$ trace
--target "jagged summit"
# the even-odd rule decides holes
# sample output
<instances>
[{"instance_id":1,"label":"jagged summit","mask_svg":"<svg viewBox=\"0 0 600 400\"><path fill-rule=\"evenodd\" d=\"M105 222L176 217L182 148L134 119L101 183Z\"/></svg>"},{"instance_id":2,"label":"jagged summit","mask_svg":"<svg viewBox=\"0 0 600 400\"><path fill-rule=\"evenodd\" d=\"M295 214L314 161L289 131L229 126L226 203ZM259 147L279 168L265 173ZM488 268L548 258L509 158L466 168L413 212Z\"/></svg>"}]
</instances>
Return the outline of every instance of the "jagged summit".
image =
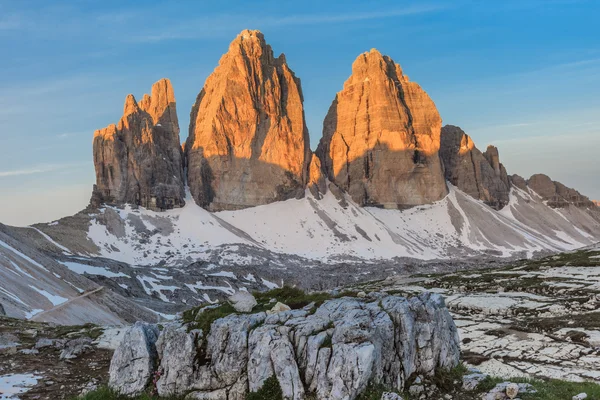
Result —
<instances>
[{"instance_id":1,"label":"jagged summit","mask_svg":"<svg viewBox=\"0 0 600 400\"><path fill-rule=\"evenodd\" d=\"M222 56L219 65L207 79L192 109L189 136L185 145L188 167L188 183L193 197L198 204L210 210L238 209L303 196L310 159L309 137L304 117L303 98L299 80L288 66L284 56L274 57L272 49L259 31L245 30L232 41L226 54Z\"/></svg>"},{"instance_id":2,"label":"jagged summit","mask_svg":"<svg viewBox=\"0 0 600 400\"><path fill-rule=\"evenodd\" d=\"M349 193L356 202L362 205L378 205L394 208L430 203L442 199L447 193L441 164L438 154L440 139L441 119L432 99L415 83L409 81L400 68L392 59L374 49L358 56L352 66L352 73L333 101L323 125L323 136L318 146L317 153L330 180Z\"/></svg>"},{"instance_id":3,"label":"jagged summit","mask_svg":"<svg viewBox=\"0 0 600 400\"><path fill-rule=\"evenodd\" d=\"M118 124L111 124L106 128L98 130L94 133L93 146L94 163L96 172L96 183L92 194L91 205L98 206L103 203L114 204L134 204L157 210L179 207L184 204L184 184L182 154L180 146L179 130L174 93L169 79L161 79L152 86L151 95L145 95L139 103L131 93L126 97L123 114Z\"/></svg>"},{"instance_id":4,"label":"jagged summit","mask_svg":"<svg viewBox=\"0 0 600 400\"><path fill-rule=\"evenodd\" d=\"M441 141L440 156L444 164L446 179L459 189L473 197L483 201L490 206L496 209L501 209L509 202L510 182L504 166L500 163L498 149L489 145L484 154L477 148L472 140L461 128L451 125L447 125L442 128L441 135Z\"/></svg>"}]
</instances>

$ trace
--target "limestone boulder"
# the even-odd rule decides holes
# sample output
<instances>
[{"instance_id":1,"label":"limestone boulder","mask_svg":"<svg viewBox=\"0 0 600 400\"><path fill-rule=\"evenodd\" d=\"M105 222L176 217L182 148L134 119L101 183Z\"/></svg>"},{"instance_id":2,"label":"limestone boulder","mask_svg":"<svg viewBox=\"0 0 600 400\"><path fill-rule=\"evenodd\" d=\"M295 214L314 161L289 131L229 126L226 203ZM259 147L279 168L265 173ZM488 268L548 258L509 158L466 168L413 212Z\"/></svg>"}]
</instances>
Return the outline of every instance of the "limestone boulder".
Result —
<instances>
[{"instance_id":1,"label":"limestone boulder","mask_svg":"<svg viewBox=\"0 0 600 400\"><path fill-rule=\"evenodd\" d=\"M162 78L152 86L151 96L146 94L138 103L133 95L128 95L125 102L124 112L118 124L113 124L94 133L93 146L93 155L96 174L96 181L91 200L91 205L114 204L121 205L127 203L155 210L163 210L182 206L184 202L183 156L180 145L179 130L174 93L170 81Z\"/></svg>"},{"instance_id":2,"label":"limestone boulder","mask_svg":"<svg viewBox=\"0 0 600 400\"><path fill-rule=\"evenodd\" d=\"M434 202L441 199L448 193L439 156L441 119L433 101L419 85L409 80L400 67L390 58L374 49L361 55L353 63L351 75L333 101L323 124L323 136L316 150L328 178L352 197L360 205L382 206L390 208L407 207Z\"/></svg>"},{"instance_id":3,"label":"limestone boulder","mask_svg":"<svg viewBox=\"0 0 600 400\"><path fill-rule=\"evenodd\" d=\"M131 396L140 394L150 383L156 370L157 358L156 342L160 332L156 325L138 322L125 333L122 341L119 346L115 351L111 360L109 371L109 386L121 394Z\"/></svg>"},{"instance_id":4,"label":"limestone boulder","mask_svg":"<svg viewBox=\"0 0 600 400\"><path fill-rule=\"evenodd\" d=\"M460 350L457 329L440 295L425 293L412 298L384 295L379 299L355 298L345 297L326 301L315 309L283 310L277 313L234 314L215 320L211 325L209 332L190 330L188 326L174 323L163 328L155 347L159 361L153 370L161 376L156 385L159 396L186 393L186 398L205 399L244 400L248 393L260 390L268 379L276 378L285 399L302 400L309 395L321 399L355 399L370 385L384 386L394 391L405 391L415 375L430 377L439 369L453 368L459 363ZM138 351L123 351L127 346L136 349L148 341L125 339L114 356L110 372L114 365L138 365L137 370L121 369L131 393L146 385L146 353Z\"/></svg>"},{"instance_id":5,"label":"limestone boulder","mask_svg":"<svg viewBox=\"0 0 600 400\"><path fill-rule=\"evenodd\" d=\"M499 160L498 148L490 145L483 154L475 145L471 138L461 128L451 125L447 125L442 128L440 155L444 165L446 179L460 190L496 209L502 209L509 201L510 183L506 170Z\"/></svg>"},{"instance_id":6,"label":"limestone boulder","mask_svg":"<svg viewBox=\"0 0 600 400\"><path fill-rule=\"evenodd\" d=\"M308 167L311 157L308 132L304 118L303 99L300 81L289 67L283 54L276 58L261 32L245 30L236 37L214 71L207 79L192 109L190 121L190 132L185 147L188 170L188 182L191 193L197 204L212 211L240 209L303 196L308 174Z\"/></svg>"}]
</instances>

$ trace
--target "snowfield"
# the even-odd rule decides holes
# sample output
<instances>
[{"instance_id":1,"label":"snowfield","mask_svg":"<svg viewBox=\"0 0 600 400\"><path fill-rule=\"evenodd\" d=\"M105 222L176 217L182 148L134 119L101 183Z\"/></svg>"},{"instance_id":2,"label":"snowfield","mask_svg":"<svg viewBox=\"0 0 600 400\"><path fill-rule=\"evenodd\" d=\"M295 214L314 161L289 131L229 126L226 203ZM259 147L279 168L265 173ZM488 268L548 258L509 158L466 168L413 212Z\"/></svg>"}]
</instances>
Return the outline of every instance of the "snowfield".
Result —
<instances>
[{"instance_id":1,"label":"snowfield","mask_svg":"<svg viewBox=\"0 0 600 400\"><path fill-rule=\"evenodd\" d=\"M183 208L160 212L127 206L123 208L107 207L91 217L91 224L87 233L88 237L98 248L98 255L134 265L153 265L166 261L168 265L211 259L214 248L229 248L220 256L223 264L249 265L253 262L252 255L236 252L236 245L246 245L275 253L296 255L308 259L331 263L350 260L371 260L407 257L425 260L440 259L482 254L504 257L517 255L530 256L535 252L544 250L557 251L572 250L600 240L600 222L585 212L574 207L558 210L546 206L537 195L512 188L510 202L502 211L496 211L451 186L449 195L437 203L400 210L357 206L348 196L338 198L330 191L320 200L313 197L308 190L304 199L294 199L241 210L211 213L196 205L189 196Z\"/></svg>"}]
</instances>

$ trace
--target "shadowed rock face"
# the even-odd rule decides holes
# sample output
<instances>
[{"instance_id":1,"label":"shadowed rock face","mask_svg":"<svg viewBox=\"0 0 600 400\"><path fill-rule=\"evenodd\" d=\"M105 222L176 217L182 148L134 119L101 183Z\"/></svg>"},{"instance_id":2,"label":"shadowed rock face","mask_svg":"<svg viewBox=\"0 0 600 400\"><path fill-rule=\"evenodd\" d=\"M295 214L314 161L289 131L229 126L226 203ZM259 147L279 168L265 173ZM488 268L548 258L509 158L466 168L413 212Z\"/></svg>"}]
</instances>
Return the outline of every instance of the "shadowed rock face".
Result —
<instances>
[{"instance_id":1,"label":"shadowed rock face","mask_svg":"<svg viewBox=\"0 0 600 400\"><path fill-rule=\"evenodd\" d=\"M556 208L566 207L569 205L574 205L578 207L590 208L595 208L596 206L594 202L574 189L568 187L559 182L550 180L551 178L543 174L533 174L527 182L528 187L535 192L546 201L549 206Z\"/></svg>"},{"instance_id":2,"label":"shadowed rock face","mask_svg":"<svg viewBox=\"0 0 600 400\"><path fill-rule=\"evenodd\" d=\"M473 197L481 200L495 209L502 209L509 201L510 182L505 168L499 161L498 149L493 146L489 146L484 154L476 148L471 138L459 127L448 125L442 128L440 156L444 164L446 179L459 189Z\"/></svg>"},{"instance_id":3,"label":"shadowed rock face","mask_svg":"<svg viewBox=\"0 0 600 400\"><path fill-rule=\"evenodd\" d=\"M430 203L441 199L448 193L439 156L441 118L432 100L416 83L410 82L397 64L387 56L382 56L376 49L358 56L352 67L352 74L334 100L324 121L323 136L318 146L317 153L330 180L349 193L359 205L374 205L395 208Z\"/></svg>"},{"instance_id":4,"label":"shadowed rock face","mask_svg":"<svg viewBox=\"0 0 600 400\"><path fill-rule=\"evenodd\" d=\"M153 85L151 95L145 94L139 104L131 93L126 99L123 116L117 125L113 124L94 133L93 150L96 179L91 201L92 206L98 206L103 203L114 204L130 203L157 210L179 207L184 204L184 176L174 93L170 81L164 78Z\"/></svg>"},{"instance_id":5,"label":"shadowed rock face","mask_svg":"<svg viewBox=\"0 0 600 400\"><path fill-rule=\"evenodd\" d=\"M274 58L272 50L260 32L245 30L231 43L229 50L221 59L219 65L208 78L191 111L190 133L185 147L188 165L188 183L193 197L199 205L213 211L244 208L302 196L306 184L310 157L309 138L304 116L302 93L299 80L287 65L284 55Z\"/></svg>"}]
</instances>

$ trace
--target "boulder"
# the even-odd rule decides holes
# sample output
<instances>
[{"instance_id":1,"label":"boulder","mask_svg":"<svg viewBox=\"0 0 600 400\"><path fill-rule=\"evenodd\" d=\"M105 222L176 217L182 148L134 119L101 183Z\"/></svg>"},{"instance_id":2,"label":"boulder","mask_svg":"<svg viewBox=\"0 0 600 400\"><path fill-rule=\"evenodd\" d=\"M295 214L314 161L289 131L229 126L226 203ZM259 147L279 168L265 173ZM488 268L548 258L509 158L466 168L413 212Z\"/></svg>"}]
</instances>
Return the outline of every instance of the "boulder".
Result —
<instances>
[{"instance_id":1,"label":"boulder","mask_svg":"<svg viewBox=\"0 0 600 400\"><path fill-rule=\"evenodd\" d=\"M304 118L303 99L300 81L289 67L283 54L276 58L260 31L245 30L236 37L220 60L219 65L207 79L192 109L189 134L185 147L189 188L196 203L212 211L240 209L303 196L307 180L308 168L311 156L308 132Z\"/></svg>"},{"instance_id":2,"label":"boulder","mask_svg":"<svg viewBox=\"0 0 600 400\"><path fill-rule=\"evenodd\" d=\"M1 302L0 305L0 316L5 316L6 314L5 310Z\"/></svg>"},{"instance_id":3,"label":"boulder","mask_svg":"<svg viewBox=\"0 0 600 400\"><path fill-rule=\"evenodd\" d=\"M399 395L397 393L389 392L384 392L382 395L381 400L403 400L403 398Z\"/></svg>"},{"instance_id":4,"label":"boulder","mask_svg":"<svg viewBox=\"0 0 600 400\"><path fill-rule=\"evenodd\" d=\"M496 209L502 209L509 201L510 182L505 168L499 161L498 149L490 145L484 154L477 148L470 137L461 128L447 124L441 131L441 141L440 156L444 165L446 179L460 190Z\"/></svg>"},{"instance_id":5,"label":"boulder","mask_svg":"<svg viewBox=\"0 0 600 400\"><path fill-rule=\"evenodd\" d=\"M146 386L148 377L155 373L160 374L156 387L160 396L186 393L189 399L227 399L244 400L248 393L260 390L270 377L277 379L285 399L303 399L309 393L313 393L319 398L354 399L371 384L387 386L390 390L401 391L407 389L406 384L414 374L431 378L439 368L452 368L458 364L460 352L457 330L441 297L436 294L425 293L410 299L394 296L385 296L376 301L348 297L326 301L315 310L290 310L268 315L263 312L252 314L233 314L214 321L209 332L190 331L186 325L168 324L160 334L156 347L159 364L148 373L146 351L141 358L144 373L133 373L127 384L130 394ZM114 382L112 371L115 365L131 366L138 361L139 351L125 351L128 346L139 348L140 341L125 339L113 357L111 364L111 387ZM133 372L130 368L120 370L124 377Z\"/></svg>"},{"instance_id":6,"label":"boulder","mask_svg":"<svg viewBox=\"0 0 600 400\"><path fill-rule=\"evenodd\" d=\"M253 295L247 291L238 291L228 298L228 300L232 305L235 310L239 312L250 312L253 307L257 305L257 301Z\"/></svg>"},{"instance_id":7,"label":"boulder","mask_svg":"<svg viewBox=\"0 0 600 400\"><path fill-rule=\"evenodd\" d=\"M131 93L126 98L123 115L117 125L113 124L94 133L93 151L96 180L91 201L91 206L99 206L104 203L121 205L127 203L155 210L161 210L184 206L184 183L182 151L180 145L179 130L174 93L170 81L166 79L162 79L153 85L151 95L145 95L139 103Z\"/></svg>"},{"instance_id":8,"label":"boulder","mask_svg":"<svg viewBox=\"0 0 600 400\"><path fill-rule=\"evenodd\" d=\"M272 314L281 312L290 311L291 309L289 306L280 302L277 302L268 312L267 310L267 314Z\"/></svg>"},{"instance_id":9,"label":"boulder","mask_svg":"<svg viewBox=\"0 0 600 400\"><path fill-rule=\"evenodd\" d=\"M516 187L524 191L528 191L527 185L527 181L522 177L516 174L512 174L509 178L511 184Z\"/></svg>"},{"instance_id":10,"label":"boulder","mask_svg":"<svg viewBox=\"0 0 600 400\"><path fill-rule=\"evenodd\" d=\"M109 372L109 386L120 394L131 396L140 394L148 385L152 379L153 375L156 370L157 356L156 344L159 334L159 330L156 325L140 322L136 322L125 334L122 341L119 346L115 351L111 360Z\"/></svg>"},{"instance_id":11,"label":"boulder","mask_svg":"<svg viewBox=\"0 0 600 400\"><path fill-rule=\"evenodd\" d=\"M519 388L518 384L514 383L509 383L511 384L508 384L505 391L507 396L509 399L513 399L517 397L519 393Z\"/></svg>"},{"instance_id":12,"label":"boulder","mask_svg":"<svg viewBox=\"0 0 600 400\"><path fill-rule=\"evenodd\" d=\"M407 207L434 202L441 199L448 193L438 152L440 145L441 118L433 102L418 84L410 81L399 66L390 58L374 49L360 55L352 65L352 73L333 101L323 124L323 135L316 152L329 180L350 194L353 200L362 206L381 206L389 208Z\"/></svg>"}]
</instances>

